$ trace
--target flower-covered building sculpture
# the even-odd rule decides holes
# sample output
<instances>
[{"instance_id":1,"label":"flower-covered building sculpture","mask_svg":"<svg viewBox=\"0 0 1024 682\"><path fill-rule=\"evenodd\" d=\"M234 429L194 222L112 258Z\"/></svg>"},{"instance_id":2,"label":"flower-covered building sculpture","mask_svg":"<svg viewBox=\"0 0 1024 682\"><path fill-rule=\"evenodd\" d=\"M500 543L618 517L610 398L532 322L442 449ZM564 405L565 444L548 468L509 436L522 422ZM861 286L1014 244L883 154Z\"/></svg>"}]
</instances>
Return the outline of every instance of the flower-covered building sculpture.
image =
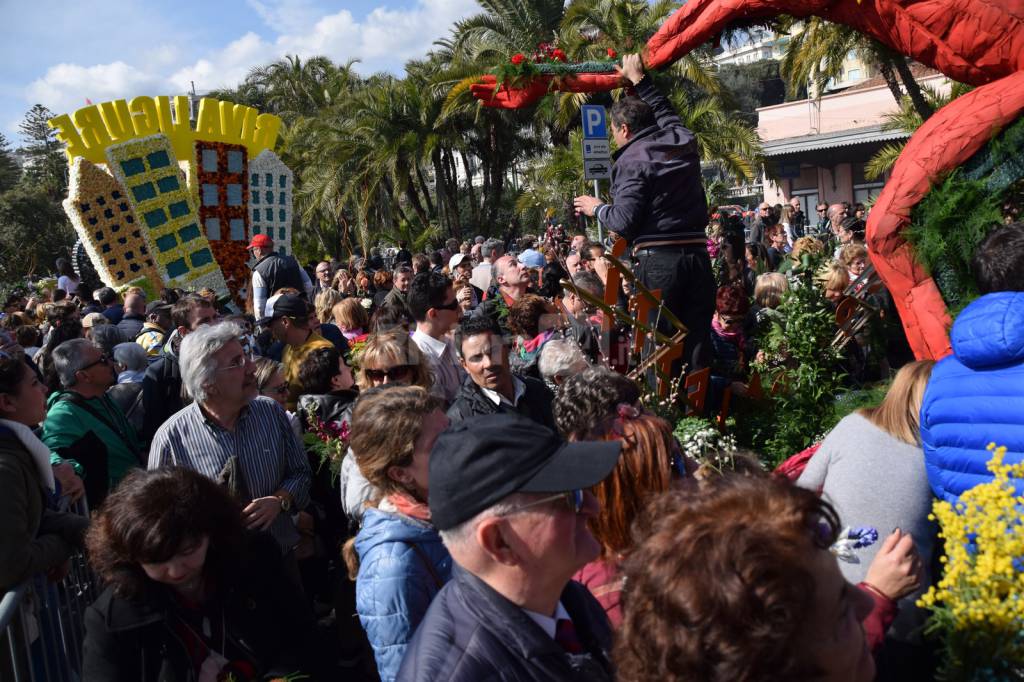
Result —
<instances>
[{"instance_id":1,"label":"flower-covered building sculpture","mask_svg":"<svg viewBox=\"0 0 1024 682\"><path fill-rule=\"evenodd\" d=\"M273 240L276 252L283 255L291 254L293 173L274 152L267 150L252 160L249 167L251 200L249 204L252 234L266 234Z\"/></svg>"},{"instance_id":2,"label":"flower-covered building sculpture","mask_svg":"<svg viewBox=\"0 0 1024 682\"><path fill-rule=\"evenodd\" d=\"M140 286L152 296L159 292L161 280L151 254L151 246L143 232L144 227L138 220L124 187L109 174L88 160L78 157L72 163L69 185L69 195L62 205L103 283L114 288Z\"/></svg>"},{"instance_id":3,"label":"flower-covered building sculpture","mask_svg":"<svg viewBox=\"0 0 1024 682\"><path fill-rule=\"evenodd\" d=\"M243 105L204 98L194 110L186 97L174 97L139 97L94 105L51 119L71 163L71 186L65 207L84 248L104 284L121 290L133 285L141 286L153 297L164 286L196 291L207 287L242 308L249 278L246 246L251 234L271 233L279 252L291 252L293 174L273 152L281 120Z\"/></svg>"}]
</instances>

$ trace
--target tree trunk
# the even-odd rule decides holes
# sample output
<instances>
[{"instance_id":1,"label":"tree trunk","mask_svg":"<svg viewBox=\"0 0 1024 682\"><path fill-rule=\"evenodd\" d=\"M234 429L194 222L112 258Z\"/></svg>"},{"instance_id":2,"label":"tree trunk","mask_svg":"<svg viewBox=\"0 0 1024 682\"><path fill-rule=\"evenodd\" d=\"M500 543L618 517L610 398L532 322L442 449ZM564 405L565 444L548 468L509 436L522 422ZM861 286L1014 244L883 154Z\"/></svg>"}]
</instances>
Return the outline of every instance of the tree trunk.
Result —
<instances>
[{"instance_id":1,"label":"tree trunk","mask_svg":"<svg viewBox=\"0 0 1024 682\"><path fill-rule=\"evenodd\" d=\"M436 215L435 207L431 199L429 187L424 177L419 162L416 165L416 175L420 188L423 193L428 215ZM438 196L438 203L440 203L440 199Z\"/></svg>"},{"instance_id":2,"label":"tree trunk","mask_svg":"<svg viewBox=\"0 0 1024 682\"><path fill-rule=\"evenodd\" d=\"M461 239L461 219L459 214L457 173L454 156L450 149L445 149L441 156L444 182L443 186L449 210L450 224L450 233L453 238Z\"/></svg>"},{"instance_id":3,"label":"tree trunk","mask_svg":"<svg viewBox=\"0 0 1024 682\"><path fill-rule=\"evenodd\" d=\"M471 212L471 218L474 223L479 225L480 221L480 217L479 206L476 199L473 184L472 171L467 154L463 151L460 151L461 160L466 174L466 191L469 201Z\"/></svg>"},{"instance_id":4,"label":"tree trunk","mask_svg":"<svg viewBox=\"0 0 1024 682\"><path fill-rule=\"evenodd\" d=\"M921 116L922 120L926 120L935 112L925 97L919 85L915 79L909 66L902 57L898 57L895 61L894 66L900 77L917 113Z\"/></svg>"},{"instance_id":5,"label":"tree trunk","mask_svg":"<svg viewBox=\"0 0 1024 682\"><path fill-rule=\"evenodd\" d=\"M423 207L411 177L408 177L406 182L405 193L408 200L413 210L425 229L430 227L429 217Z\"/></svg>"},{"instance_id":6,"label":"tree trunk","mask_svg":"<svg viewBox=\"0 0 1024 682\"><path fill-rule=\"evenodd\" d=\"M885 60L879 60L877 65L880 73L885 81L898 106L902 104L903 93L900 87L891 61Z\"/></svg>"}]
</instances>

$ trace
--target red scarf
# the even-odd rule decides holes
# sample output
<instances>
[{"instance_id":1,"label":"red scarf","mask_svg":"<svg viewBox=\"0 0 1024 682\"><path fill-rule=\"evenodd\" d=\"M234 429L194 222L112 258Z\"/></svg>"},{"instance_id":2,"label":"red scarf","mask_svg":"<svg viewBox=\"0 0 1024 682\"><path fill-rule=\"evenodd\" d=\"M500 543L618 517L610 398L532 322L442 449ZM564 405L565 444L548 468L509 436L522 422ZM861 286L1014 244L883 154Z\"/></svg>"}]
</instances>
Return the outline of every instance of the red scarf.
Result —
<instances>
[{"instance_id":1,"label":"red scarf","mask_svg":"<svg viewBox=\"0 0 1024 682\"><path fill-rule=\"evenodd\" d=\"M399 512L413 518L420 520L429 522L431 519L429 508L427 503L420 502L412 497L402 493L392 493L386 497L395 507Z\"/></svg>"}]
</instances>

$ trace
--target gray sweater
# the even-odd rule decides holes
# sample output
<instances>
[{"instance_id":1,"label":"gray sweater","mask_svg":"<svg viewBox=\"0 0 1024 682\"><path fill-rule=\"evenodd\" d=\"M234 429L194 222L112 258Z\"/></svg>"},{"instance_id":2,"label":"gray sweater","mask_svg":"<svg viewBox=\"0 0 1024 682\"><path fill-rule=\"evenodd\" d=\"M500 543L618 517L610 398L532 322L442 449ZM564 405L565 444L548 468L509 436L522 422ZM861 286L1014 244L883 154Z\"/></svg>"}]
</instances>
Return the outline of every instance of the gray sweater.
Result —
<instances>
[{"instance_id":1,"label":"gray sweater","mask_svg":"<svg viewBox=\"0 0 1024 682\"><path fill-rule=\"evenodd\" d=\"M857 551L859 563L838 562L845 579L855 584L864 580L869 566L885 538L897 527L912 534L925 570L922 589L899 601L900 613L890 632L903 640L920 624L920 615L912 604L932 582L928 569L936 538L937 527L926 518L931 510L933 496L928 482L922 448L898 440L855 412L847 416L829 433L797 482L799 486L816 491L835 508L843 525L854 527L871 526L877 529L880 538L874 545Z\"/></svg>"}]
</instances>

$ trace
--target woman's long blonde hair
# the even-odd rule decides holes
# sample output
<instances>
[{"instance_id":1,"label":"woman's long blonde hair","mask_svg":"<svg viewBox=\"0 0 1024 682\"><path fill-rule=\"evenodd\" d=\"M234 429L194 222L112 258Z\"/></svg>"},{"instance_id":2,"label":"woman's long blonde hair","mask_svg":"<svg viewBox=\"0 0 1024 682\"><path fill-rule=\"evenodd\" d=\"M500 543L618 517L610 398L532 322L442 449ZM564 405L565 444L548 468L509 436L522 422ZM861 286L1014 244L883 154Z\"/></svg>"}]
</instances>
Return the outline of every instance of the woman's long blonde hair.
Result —
<instances>
[{"instance_id":1,"label":"woman's long blonde hair","mask_svg":"<svg viewBox=\"0 0 1024 682\"><path fill-rule=\"evenodd\" d=\"M333 323L332 313L334 306L344 298L343 294L336 290L329 288L320 292L315 299L315 312L321 324Z\"/></svg>"},{"instance_id":2,"label":"woman's long blonde hair","mask_svg":"<svg viewBox=\"0 0 1024 682\"><path fill-rule=\"evenodd\" d=\"M368 390L356 401L351 417L351 436L349 446L361 473L383 496L393 493L403 493L415 497L414 491L407 489L387 474L392 467L407 467L412 463L416 443L426 417L434 411L444 409L444 402L420 386L386 386ZM351 538L343 546L343 557L351 579L355 580L358 573L359 559L354 547L356 538ZM367 503L375 508L380 501L379 497Z\"/></svg>"},{"instance_id":3,"label":"woman's long blonde hair","mask_svg":"<svg viewBox=\"0 0 1024 682\"><path fill-rule=\"evenodd\" d=\"M920 446L920 411L926 386L935 362L931 360L922 360L908 363L900 369L881 404L876 407L862 409L857 412L876 426L899 440L911 445Z\"/></svg>"}]
</instances>

